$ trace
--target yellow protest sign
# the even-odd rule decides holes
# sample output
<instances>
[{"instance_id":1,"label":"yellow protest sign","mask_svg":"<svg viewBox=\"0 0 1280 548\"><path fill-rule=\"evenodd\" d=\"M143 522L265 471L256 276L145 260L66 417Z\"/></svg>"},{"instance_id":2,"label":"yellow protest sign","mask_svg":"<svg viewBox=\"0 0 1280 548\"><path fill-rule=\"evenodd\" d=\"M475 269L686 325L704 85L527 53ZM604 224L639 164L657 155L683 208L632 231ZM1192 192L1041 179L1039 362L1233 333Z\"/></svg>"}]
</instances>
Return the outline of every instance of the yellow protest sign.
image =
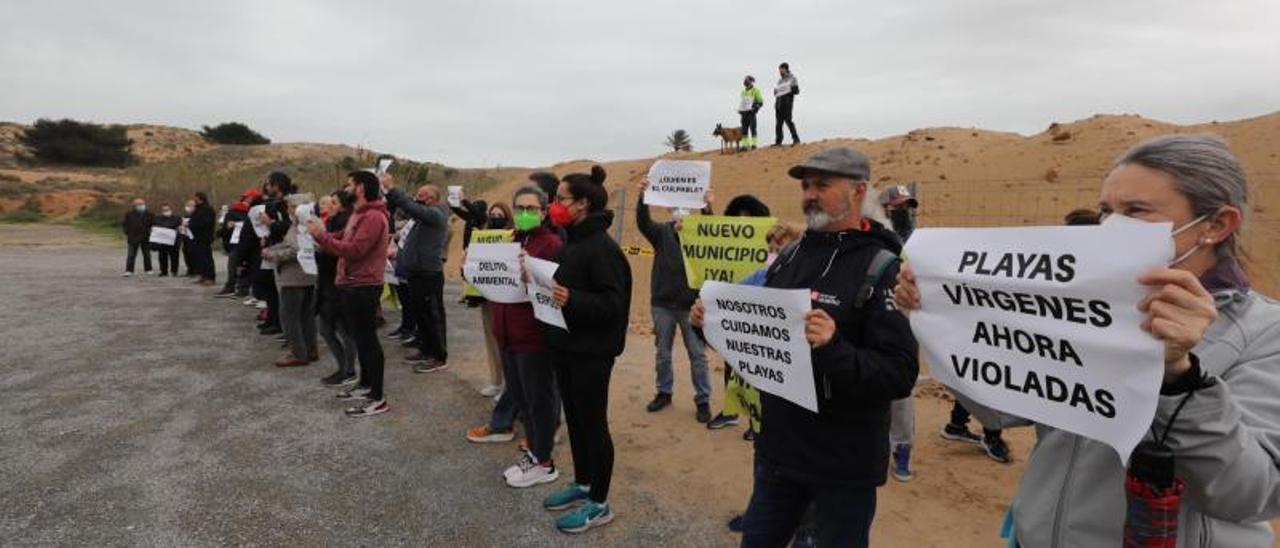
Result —
<instances>
[{"instance_id":1,"label":"yellow protest sign","mask_svg":"<svg viewBox=\"0 0 1280 548\"><path fill-rule=\"evenodd\" d=\"M471 232L470 244L481 243L506 243L514 241L514 232L510 229L478 229ZM464 282L464 297L481 297L480 292L470 284Z\"/></svg>"},{"instance_id":2,"label":"yellow protest sign","mask_svg":"<svg viewBox=\"0 0 1280 548\"><path fill-rule=\"evenodd\" d=\"M765 265L768 257L767 233L778 221L773 217L734 217L699 215L693 215L684 219L679 235L689 287L699 290L705 280L711 280L732 283L739 281Z\"/></svg>"}]
</instances>

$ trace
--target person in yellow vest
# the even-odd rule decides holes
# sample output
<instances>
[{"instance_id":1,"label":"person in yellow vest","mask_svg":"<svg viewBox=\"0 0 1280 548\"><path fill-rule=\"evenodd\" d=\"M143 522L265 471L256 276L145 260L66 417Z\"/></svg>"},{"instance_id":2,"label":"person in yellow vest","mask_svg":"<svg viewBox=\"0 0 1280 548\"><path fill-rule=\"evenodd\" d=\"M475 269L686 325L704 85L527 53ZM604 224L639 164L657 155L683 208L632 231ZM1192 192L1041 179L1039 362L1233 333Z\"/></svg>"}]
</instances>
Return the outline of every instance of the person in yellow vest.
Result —
<instances>
[{"instance_id":1,"label":"person in yellow vest","mask_svg":"<svg viewBox=\"0 0 1280 548\"><path fill-rule=\"evenodd\" d=\"M761 91L753 85L755 80L752 76L748 75L744 77L744 88L740 95L740 101L738 109L741 119L742 130L741 149L756 149L757 126L756 114L763 105L763 97Z\"/></svg>"}]
</instances>

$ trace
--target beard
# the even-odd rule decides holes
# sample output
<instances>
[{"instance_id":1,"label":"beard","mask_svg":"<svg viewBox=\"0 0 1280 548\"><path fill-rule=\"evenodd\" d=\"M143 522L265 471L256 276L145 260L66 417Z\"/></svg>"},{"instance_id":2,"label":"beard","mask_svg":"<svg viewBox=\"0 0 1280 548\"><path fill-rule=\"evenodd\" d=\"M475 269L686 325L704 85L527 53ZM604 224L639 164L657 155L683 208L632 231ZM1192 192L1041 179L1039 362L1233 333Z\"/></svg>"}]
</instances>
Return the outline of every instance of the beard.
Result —
<instances>
[{"instance_id":1,"label":"beard","mask_svg":"<svg viewBox=\"0 0 1280 548\"><path fill-rule=\"evenodd\" d=\"M803 206L807 228L811 230L820 231L826 228L836 221L843 219L848 215L850 207L846 202L841 211L833 213L828 212L816 201L806 201Z\"/></svg>"}]
</instances>

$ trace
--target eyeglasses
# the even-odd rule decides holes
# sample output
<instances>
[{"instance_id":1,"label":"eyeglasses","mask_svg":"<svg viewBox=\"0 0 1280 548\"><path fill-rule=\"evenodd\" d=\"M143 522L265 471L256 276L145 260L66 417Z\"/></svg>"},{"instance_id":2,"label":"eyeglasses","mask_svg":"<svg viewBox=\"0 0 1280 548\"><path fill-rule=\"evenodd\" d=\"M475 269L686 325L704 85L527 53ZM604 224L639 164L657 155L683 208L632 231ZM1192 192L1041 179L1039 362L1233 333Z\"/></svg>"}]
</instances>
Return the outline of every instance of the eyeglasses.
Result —
<instances>
[{"instance_id":1,"label":"eyeglasses","mask_svg":"<svg viewBox=\"0 0 1280 548\"><path fill-rule=\"evenodd\" d=\"M538 206L520 205L514 208L516 212L532 212L537 213L542 211L542 207Z\"/></svg>"},{"instance_id":2,"label":"eyeglasses","mask_svg":"<svg viewBox=\"0 0 1280 548\"><path fill-rule=\"evenodd\" d=\"M557 202L562 204L575 202L577 199L572 196L561 195L557 195L555 199Z\"/></svg>"}]
</instances>

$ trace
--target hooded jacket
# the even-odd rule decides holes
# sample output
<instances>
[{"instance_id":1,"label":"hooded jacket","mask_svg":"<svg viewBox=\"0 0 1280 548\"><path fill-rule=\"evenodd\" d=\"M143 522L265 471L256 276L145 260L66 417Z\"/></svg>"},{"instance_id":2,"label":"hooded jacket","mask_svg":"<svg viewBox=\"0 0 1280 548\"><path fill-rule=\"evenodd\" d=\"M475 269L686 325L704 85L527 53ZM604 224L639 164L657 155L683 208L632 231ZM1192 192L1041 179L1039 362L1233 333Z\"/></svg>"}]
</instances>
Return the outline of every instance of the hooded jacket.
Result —
<instances>
[{"instance_id":1,"label":"hooded jacket","mask_svg":"<svg viewBox=\"0 0 1280 548\"><path fill-rule=\"evenodd\" d=\"M518 353L540 352L546 349L542 332L530 303L500 303L488 302L485 306L489 306L492 313L492 327L496 341L502 350ZM553 261L563 244L559 236L547 228L539 226L529 232L515 232L515 241L521 244L527 256Z\"/></svg>"},{"instance_id":2,"label":"hooded jacket","mask_svg":"<svg viewBox=\"0 0 1280 548\"><path fill-rule=\"evenodd\" d=\"M1267 520L1280 516L1280 303L1251 291L1237 262L1228 258L1202 276L1202 284L1213 294L1219 315L1194 350L1209 385L1188 394L1160 396L1152 430L1163 431L1182 399L1187 399L1173 423L1167 442L1176 456L1176 475L1186 483L1179 514L1177 547L1271 547L1274 535ZM1016 536L1021 545L1054 548L1079 548L1121 545L1126 509L1124 485L1126 469L1114 449L1102 443L1043 425L1037 425L1038 441L1024 470L1012 508ZM1028 421L999 414L965 400L965 404L987 427L1027 425Z\"/></svg>"},{"instance_id":3,"label":"hooded jacket","mask_svg":"<svg viewBox=\"0 0 1280 548\"><path fill-rule=\"evenodd\" d=\"M889 402L910 395L918 374L917 345L907 320L892 304L891 294L898 268L896 263L883 273L870 296L860 308L854 306L856 293L862 288L868 267L879 249L900 253L900 242L893 233L874 221L867 221L863 229L840 232L807 232L798 243L778 257L770 268L765 285L770 288L811 290L813 308L824 310L835 320L837 333L829 343L811 351L819 413L815 413L779 397L761 392L762 424L755 446L758 459L799 481L854 487L876 487L886 482L888 457Z\"/></svg>"},{"instance_id":4,"label":"hooded jacket","mask_svg":"<svg viewBox=\"0 0 1280 548\"><path fill-rule=\"evenodd\" d=\"M324 232L315 238L317 244L323 251L339 257L334 284L337 288L378 286L382 285L389 235L388 228L389 220L385 202L380 199L358 206L349 219L343 232L339 234Z\"/></svg>"},{"instance_id":5,"label":"hooded jacket","mask_svg":"<svg viewBox=\"0 0 1280 548\"><path fill-rule=\"evenodd\" d=\"M404 241L402 247L396 259L397 267L410 274L443 271L443 256L448 229L449 209L443 204L425 205L417 203L402 190L397 188L392 188L387 193L387 201L393 206L415 221Z\"/></svg>"},{"instance_id":6,"label":"hooded jacket","mask_svg":"<svg viewBox=\"0 0 1280 548\"><path fill-rule=\"evenodd\" d=\"M606 232L613 219L612 211L589 213L583 221L566 228L568 239L556 255L556 262L560 264L555 274L555 281L570 290L570 298L561 309L569 331L545 323L541 324L548 348L554 351L600 358L614 358L623 352L628 327L632 281L630 267L619 246Z\"/></svg>"},{"instance_id":7,"label":"hooded jacket","mask_svg":"<svg viewBox=\"0 0 1280 548\"><path fill-rule=\"evenodd\" d=\"M654 256L651 274L651 306L680 310L689 310L698 297L697 291L689 287L679 236L675 229L674 222L658 223L653 221L649 207L643 203L644 195L640 193L636 209L637 224L641 233L654 248Z\"/></svg>"}]
</instances>

